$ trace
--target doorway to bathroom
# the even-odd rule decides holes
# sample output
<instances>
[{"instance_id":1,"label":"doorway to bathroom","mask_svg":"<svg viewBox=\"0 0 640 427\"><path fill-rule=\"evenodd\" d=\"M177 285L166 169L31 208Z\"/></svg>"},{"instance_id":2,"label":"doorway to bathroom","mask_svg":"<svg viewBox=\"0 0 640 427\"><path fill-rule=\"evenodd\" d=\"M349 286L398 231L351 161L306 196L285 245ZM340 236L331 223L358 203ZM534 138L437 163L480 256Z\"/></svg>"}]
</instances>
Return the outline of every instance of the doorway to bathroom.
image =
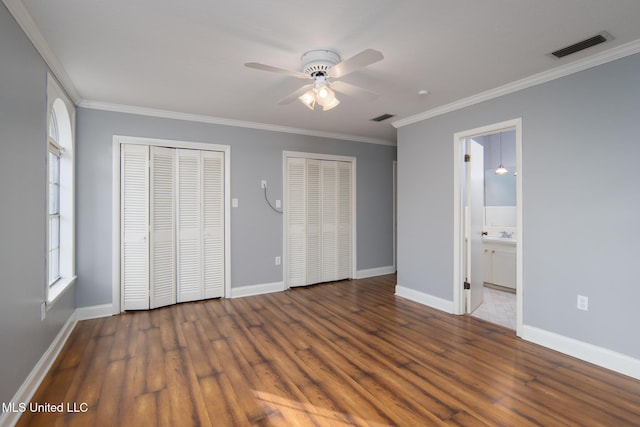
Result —
<instances>
[{"instance_id":1,"label":"doorway to bathroom","mask_svg":"<svg viewBox=\"0 0 640 427\"><path fill-rule=\"evenodd\" d=\"M518 335L522 327L523 286L522 279L522 140L521 118L456 133L454 139L454 309L457 314L469 314L514 329Z\"/></svg>"}]
</instances>

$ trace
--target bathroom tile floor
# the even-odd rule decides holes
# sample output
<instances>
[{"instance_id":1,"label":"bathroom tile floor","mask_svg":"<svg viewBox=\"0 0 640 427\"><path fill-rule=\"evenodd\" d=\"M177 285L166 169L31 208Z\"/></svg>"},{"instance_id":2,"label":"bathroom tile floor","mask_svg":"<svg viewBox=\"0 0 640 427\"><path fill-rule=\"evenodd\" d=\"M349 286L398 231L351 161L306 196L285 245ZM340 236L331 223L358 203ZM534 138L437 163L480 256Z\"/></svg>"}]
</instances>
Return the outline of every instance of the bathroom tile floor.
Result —
<instances>
[{"instance_id":1,"label":"bathroom tile floor","mask_svg":"<svg viewBox=\"0 0 640 427\"><path fill-rule=\"evenodd\" d=\"M508 328L516 330L516 294L487 287L484 287L483 302L471 315L493 323L499 324Z\"/></svg>"}]
</instances>

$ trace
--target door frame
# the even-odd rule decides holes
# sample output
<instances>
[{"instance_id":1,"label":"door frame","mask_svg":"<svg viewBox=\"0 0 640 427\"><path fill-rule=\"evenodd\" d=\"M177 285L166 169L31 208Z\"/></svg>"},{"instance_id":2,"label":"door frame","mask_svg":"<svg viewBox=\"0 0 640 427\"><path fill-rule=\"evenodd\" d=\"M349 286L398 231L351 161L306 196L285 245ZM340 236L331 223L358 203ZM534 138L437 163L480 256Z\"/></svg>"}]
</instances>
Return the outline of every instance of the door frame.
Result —
<instances>
[{"instance_id":1,"label":"door frame","mask_svg":"<svg viewBox=\"0 0 640 427\"><path fill-rule=\"evenodd\" d=\"M225 145L140 137L113 135L112 158L112 284L112 298L113 314L119 314L124 304L121 289L121 166L121 144L129 144L166 147L171 148L182 148L207 151L218 151L224 153L224 217L225 285L224 298L229 298L231 294L231 248L230 241L231 220L230 215L231 211L230 192L230 145Z\"/></svg>"},{"instance_id":2,"label":"door frame","mask_svg":"<svg viewBox=\"0 0 640 427\"><path fill-rule=\"evenodd\" d=\"M465 248L464 241L464 220L462 195L464 182L462 176L464 161L462 145L466 139L499 132L515 128L516 156L516 244L516 335L521 337L523 322L523 291L524 287L523 274L523 254L522 175L522 118L508 120L454 133L453 138L454 207L453 240L453 313L460 315L465 314L464 273Z\"/></svg>"},{"instance_id":3,"label":"door frame","mask_svg":"<svg viewBox=\"0 0 640 427\"><path fill-rule=\"evenodd\" d=\"M288 249L287 245L288 221L287 208L288 204L287 195L288 191L287 172L287 160L290 158L297 158L351 162L351 205L352 213L351 236L351 278L354 279L357 277L357 208L357 158L352 156L333 155L316 153L289 151L283 151L283 165L282 169L283 177L283 239L282 262L283 284L283 290L289 289L289 283L287 275L287 266L288 260L286 255Z\"/></svg>"},{"instance_id":4,"label":"door frame","mask_svg":"<svg viewBox=\"0 0 640 427\"><path fill-rule=\"evenodd\" d=\"M397 201L398 179L397 175L398 169L397 159L392 162L393 178L393 268L394 272L397 272Z\"/></svg>"}]
</instances>

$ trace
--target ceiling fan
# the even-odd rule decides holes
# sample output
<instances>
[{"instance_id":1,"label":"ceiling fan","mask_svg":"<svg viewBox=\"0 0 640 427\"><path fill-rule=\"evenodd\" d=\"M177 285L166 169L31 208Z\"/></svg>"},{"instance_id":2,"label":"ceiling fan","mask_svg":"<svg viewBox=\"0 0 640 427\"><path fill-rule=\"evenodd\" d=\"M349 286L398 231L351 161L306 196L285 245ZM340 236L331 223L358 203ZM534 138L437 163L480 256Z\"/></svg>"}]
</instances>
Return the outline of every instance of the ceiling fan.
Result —
<instances>
[{"instance_id":1,"label":"ceiling fan","mask_svg":"<svg viewBox=\"0 0 640 427\"><path fill-rule=\"evenodd\" d=\"M265 71L273 72L304 79L312 79L313 83L303 86L280 101L280 105L291 103L296 99L300 100L304 105L313 110L316 104L320 105L326 111L336 107L340 102L335 95L334 90L349 95L371 97L377 97L375 93L354 85L335 80L361 68L372 64L384 58L381 52L373 49L367 49L343 61L335 51L322 49L308 51L301 56L302 72L289 70L254 62L250 62L243 64L247 67Z\"/></svg>"}]
</instances>

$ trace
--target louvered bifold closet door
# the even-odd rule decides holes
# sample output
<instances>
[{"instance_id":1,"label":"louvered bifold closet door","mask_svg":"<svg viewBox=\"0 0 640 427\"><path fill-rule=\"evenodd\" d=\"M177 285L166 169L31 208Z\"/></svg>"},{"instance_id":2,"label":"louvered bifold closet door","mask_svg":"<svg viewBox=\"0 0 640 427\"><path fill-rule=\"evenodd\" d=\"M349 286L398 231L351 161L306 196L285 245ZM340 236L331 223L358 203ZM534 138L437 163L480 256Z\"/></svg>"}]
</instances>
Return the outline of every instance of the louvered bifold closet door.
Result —
<instances>
[{"instance_id":1,"label":"louvered bifold closet door","mask_svg":"<svg viewBox=\"0 0 640 427\"><path fill-rule=\"evenodd\" d=\"M321 210L322 202L320 160L308 159L306 161L306 284L312 284L322 282L322 237L321 233L322 227L322 214Z\"/></svg>"},{"instance_id":2,"label":"louvered bifold closet door","mask_svg":"<svg viewBox=\"0 0 640 427\"><path fill-rule=\"evenodd\" d=\"M338 279L352 278L352 202L353 198L352 191L352 166L351 162L341 162L337 162L338 174L338 182L337 186L338 190L337 223L337 241Z\"/></svg>"},{"instance_id":3,"label":"louvered bifold closet door","mask_svg":"<svg viewBox=\"0 0 640 427\"><path fill-rule=\"evenodd\" d=\"M222 297L224 293L225 267L224 256L224 152L202 151L203 180L203 224L204 228L203 255L203 274L204 298L211 298Z\"/></svg>"},{"instance_id":4,"label":"louvered bifold closet door","mask_svg":"<svg viewBox=\"0 0 640 427\"><path fill-rule=\"evenodd\" d=\"M202 168L200 150L176 149L177 220L177 303L203 299L202 237Z\"/></svg>"},{"instance_id":5,"label":"louvered bifold closet door","mask_svg":"<svg viewBox=\"0 0 640 427\"><path fill-rule=\"evenodd\" d=\"M337 179L337 166L335 161L321 161L322 193L322 282L338 280L337 268L338 264L337 237L337 200L338 196Z\"/></svg>"},{"instance_id":6,"label":"louvered bifold closet door","mask_svg":"<svg viewBox=\"0 0 640 427\"><path fill-rule=\"evenodd\" d=\"M123 310L130 310L149 309L149 241L148 237L149 221L149 146L123 144L121 151L121 280L121 287L123 294Z\"/></svg>"},{"instance_id":7,"label":"louvered bifold closet door","mask_svg":"<svg viewBox=\"0 0 640 427\"><path fill-rule=\"evenodd\" d=\"M286 278L288 286L293 287L306 285L306 222L305 159L297 158L287 158L287 204L286 208L287 224L287 276Z\"/></svg>"},{"instance_id":8,"label":"louvered bifold closet door","mask_svg":"<svg viewBox=\"0 0 640 427\"><path fill-rule=\"evenodd\" d=\"M150 301L150 308L155 308L176 303L176 246L175 213L176 209L175 198L174 174L175 166L175 149L151 146L150 181Z\"/></svg>"}]
</instances>

